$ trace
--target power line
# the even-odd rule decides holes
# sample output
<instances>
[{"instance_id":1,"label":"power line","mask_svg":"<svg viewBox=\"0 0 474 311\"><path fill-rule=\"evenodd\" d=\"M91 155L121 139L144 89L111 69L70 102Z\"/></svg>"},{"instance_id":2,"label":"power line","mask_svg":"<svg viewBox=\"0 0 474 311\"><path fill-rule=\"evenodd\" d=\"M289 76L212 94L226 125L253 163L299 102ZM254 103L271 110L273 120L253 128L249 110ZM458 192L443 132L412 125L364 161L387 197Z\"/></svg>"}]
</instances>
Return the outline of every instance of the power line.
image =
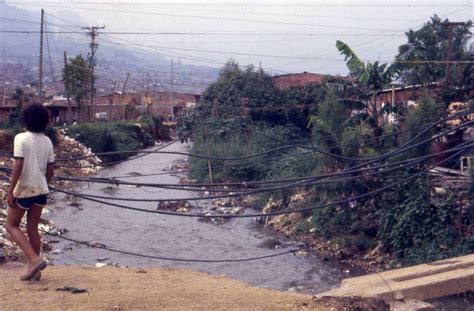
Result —
<instances>
[{"instance_id":1,"label":"power line","mask_svg":"<svg viewBox=\"0 0 474 311\"><path fill-rule=\"evenodd\" d=\"M370 173L356 178L372 175L384 174L390 171L401 169L427 160L434 157L451 153L457 149L449 149L447 150L422 156L416 158L380 165L363 168L349 168L343 171L332 173L327 173L323 174L289 178L272 180L251 181L239 182L211 183L172 184L154 183L149 183L127 182L118 180L119 177L101 177L79 178L62 176L58 176L57 179L63 180L84 182L101 183L116 185L124 185L146 187L193 190L217 192L234 192L238 189L217 188L219 187L238 186L236 187L251 188L260 185L292 182L299 181L310 181L350 174L359 173L364 173L370 171L377 171L374 173ZM202 187L212 187L212 189L203 189ZM166 172L167 175L174 173L172 172ZM336 180L331 180L328 182L333 182ZM380 169L386 169L381 172ZM195 188L200 188L202 189L193 189ZM386 168L393 167L389 169Z\"/></svg>"},{"instance_id":2,"label":"power line","mask_svg":"<svg viewBox=\"0 0 474 311\"><path fill-rule=\"evenodd\" d=\"M133 42L133 44L149 48L153 48L167 50L174 50L192 52L197 52L214 54L233 55L250 56L268 58L284 59L305 60L309 61L314 60L323 60L344 62L344 58L315 57L293 56L264 54L248 53L232 51L224 51L208 50L196 49L173 47L167 47L147 45ZM383 62L394 63L419 64L472 64L474 61L462 60L453 61L441 60L386 60ZM41 33L38 31L9 30L8 30L0 30L0 33L20 33L24 34ZM49 33L66 34L81 34L84 32L66 31L49 31ZM119 44L111 41L105 41L110 43ZM103 34L111 34L106 32Z\"/></svg>"},{"instance_id":3,"label":"power line","mask_svg":"<svg viewBox=\"0 0 474 311\"><path fill-rule=\"evenodd\" d=\"M287 2L269 3L268 1L240 2L211 2L207 1L203 2L162 2L158 3L154 2L101 1L83 1L79 2L75 1L68 1L68 4L73 5L104 5L104 4L117 6L122 5L128 5L135 6L139 5L148 6L153 6L157 5L162 6L195 6L199 7L206 6L249 7L384 7L407 7L411 8L418 7L431 7L435 6L440 7L450 7L454 5L452 3L440 2L412 3L414 2L367 2L363 3L345 2L332 3L324 2ZM22 5L59 4L55 1L17 1L13 4ZM0 1L0 4L11 4L11 1Z\"/></svg>"},{"instance_id":4,"label":"power line","mask_svg":"<svg viewBox=\"0 0 474 311\"><path fill-rule=\"evenodd\" d=\"M219 160L239 160L253 158L283 150L297 148L307 149L341 159L355 161L365 161L379 159L383 158L386 155L361 158L352 158L334 154L327 152L321 148L311 146L294 144L292 145L281 146L273 149L249 155L234 157L215 157L198 154L188 153L184 152L158 151L134 150L113 151L109 152L98 153L93 156L101 155L109 155L133 153L140 153L149 154L153 153L172 154L190 156L204 159ZM409 145L414 141L436 125L447 120L458 118L459 116L471 114L473 110L468 110L468 111L445 118L435 123L428 127L398 149L389 153L390 154L396 153L396 154L400 153L400 150L404 151L404 148L408 147L413 148L418 145L431 141L434 138L431 138L415 145ZM435 137L439 137L455 130L461 129L474 123L474 120L466 122L434 136ZM92 156L82 156L80 157L62 159L58 159L57 161L64 161L77 160L92 157Z\"/></svg>"},{"instance_id":5,"label":"power line","mask_svg":"<svg viewBox=\"0 0 474 311\"><path fill-rule=\"evenodd\" d=\"M84 245L88 247L106 250L107 251L121 254L133 256L137 257L153 259L166 261L187 262L212 263L230 263L245 262L254 261L272 258L289 254L296 254L296 252L300 251L308 247L297 248L299 249L293 249L283 252L279 252L279 253L260 256L243 258L225 259L205 259L189 258L171 257L152 255L139 253L123 250L116 249L105 246L102 244L96 245L86 241L82 241L60 235L50 234L53 236L79 244Z\"/></svg>"},{"instance_id":6,"label":"power line","mask_svg":"<svg viewBox=\"0 0 474 311\"><path fill-rule=\"evenodd\" d=\"M337 144L330 147L322 148L322 150L330 150L334 147L338 147L351 146L370 141L382 139L396 135L400 135L408 130L399 130L397 131L390 132L379 136L363 139L357 141L344 144ZM240 130L248 131L269 139L274 140L275 138L271 136L266 135L257 130L244 128L243 126L239 127L223 124L213 123L209 123L209 122L204 125L209 125ZM272 162L283 158L294 157L307 155L315 152L313 151L308 151L295 154L287 154L279 156L274 157L268 160L268 161ZM232 167L243 165L247 165L255 161L247 162L243 162L230 165L216 166L212 166L215 168L223 168L231 166ZM168 175L169 171L165 173L155 173L145 174L139 175L142 177L147 176L151 176ZM113 165L127 161L127 159L119 161L102 163L102 166L106 166ZM207 170L207 167L202 169L184 170L180 170L179 173L187 173L197 171ZM134 178L138 176L124 175L126 176L114 176L109 178L115 179L122 178ZM412 128L416 130L421 129L425 129L426 126L419 126L419 127ZM181 137L174 141L169 144L176 142L181 139ZM183 138L192 134L190 133L182 137ZM135 159L133 157L128 159L129 160ZM324 136L324 138L330 137L332 136ZM422 121L428 121L427 119ZM434 121L430 119L429 121ZM141 155L143 156L147 154Z\"/></svg>"},{"instance_id":7,"label":"power line","mask_svg":"<svg viewBox=\"0 0 474 311\"><path fill-rule=\"evenodd\" d=\"M136 198L116 197L88 194L80 194L91 198L95 198L105 200L125 201L132 202L158 202L181 201L195 201L217 199L231 197L238 197L266 192L269 192L277 190L284 190L330 183L351 181L369 176L387 173L387 172L396 170L404 167L394 167L396 168L385 170L385 171L366 174L362 176L357 176L325 181L319 181L317 175L316 177L302 178L295 182L281 185L239 192L237 189L219 190L213 192L228 192L228 193L209 196L201 198L192 197L175 199L144 199ZM470 145L453 148L449 152L459 150L463 151L474 146L472 143L474 140L469 142ZM185 187L160 187L167 189L189 190L190 189L182 189ZM404 165L409 167L410 164ZM347 170L344 174L348 174ZM191 189L191 190L196 191L195 189ZM74 192L76 194L80 193Z\"/></svg>"},{"instance_id":8,"label":"power line","mask_svg":"<svg viewBox=\"0 0 474 311\"><path fill-rule=\"evenodd\" d=\"M301 36L318 37L347 36L378 37L389 37L404 36L404 34L390 34L356 33L306 33L300 33L284 32L286 33L277 32L273 33L243 32L235 33L237 32L174 32L152 31L105 31L100 34L119 35L166 35L201 36ZM36 30L23 30L5 29L0 32L9 33L31 33L33 34L40 32ZM60 34L69 34L73 33L82 34L86 32L70 30L72 31L49 31L49 33Z\"/></svg>"},{"instance_id":9,"label":"power line","mask_svg":"<svg viewBox=\"0 0 474 311\"><path fill-rule=\"evenodd\" d=\"M53 17L53 18L58 20L69 24L69 25L81 28L86 27L85 25L80 25L76 23L74 23L68 20L64 19L52 14L48 13L45 14L52 17Z\"/></svg>"},{"instance_id":10,"label":"power line","mask_svg":"<svg viewBox=\"0 0 474 311\"><path fill-rule=\"evenodd\" d=\"M167 261L184 262L213 263L233 263L254 261L272 258L290 254L296 255L296 253L305 249L307 249L310 247L302 247L286 251L273 254L243 258L215 259L188 258L174 257L162 256L146 254L134 252L112 248L105 246L105 244L96 242L94 243L87 241L80 240L72 238L59 234L47 231L48 230L39 229L39 231L47 235L51 236L78 244L93 248L104 250L110 252L137 257L144 258ZM24 225L26 224L22 222Z\"/></svg>"},{"instance_id":11,"label":"power line","mask_svg":"<svg viewBox=\"0 0 474 311\"><path fill-rule=\"evenodd\" d=\"M380 21L415 21L417 20L410 20L402 19L404 20L397 19L393 19L370 17L365 17L361 18L346 16L338 16L316 15L312 15L290 14L283 14L264 12L253 12L251 11L239 12L235 10L215 10L207 8L205 9L195 7L191 8L185 6L175 7L177 6L169 7L171 6L165 7L159 5L161 4L157 4L152 6L155 8L173 10L189 10L196 11L215 12L221 14L230 14L247 15L270 16L274 16L298 18L309 18L314 19L318 18L331 19L340 19L345 21L350 20L361 20L365 21L369 20Z\"/></svg>"},{"instance_id":12,"label":"power line","mask_svg":"<svg viewBox=\"0 0 474 311\"><path fill-rule=\"evenodd\" d=\"M113 9L93 8L81 7L72 7L59 4L53 5L45 4L41 4L42 7L73 8L72 9L91 11L98 11L133 14L176 17L189 18L195 19L216 20L232 21L243 22L284 25L291 26L299 26L312 27L329 28L333 29L335 28L352 30L355 29L359 30L380 31L388 31L399 32L399 30L395 30L375 28L357 27L345 26L333 25L319 24L301 23L293 22L271 21L227 17L213 16L188 15L184 14L175 14L158 12L142 11L127 10Z\"/></svg>"},{"instance_id":13,"label":"power line","mask_svg":"<svg viewBox=\"0 0 474 311\"><path fill-rule=\"evenodd\" d=\"M455 148L435 154L428 155L415 160L402 161L403 164L394 163L387 165L383 165L376 167L372 167L350 171L346 171L342 174L333 173L332 176L360 173L364 174L336 179L320 180L331 176L320 176L322 175L300 177L284 179L253 182L229 183L222 183L200 184L191 184L187 185L175 184L154 184L144 183L124 182L116 180L104 179L97 178L87 179L64 177L58 177L57 180L64 180L80 182L110 184L118 186L121 185L133 185L139 187L147 187L178 190L183 191L225 193L229 194L242 195L240 192L241 188L227 188L228 185L236 185L245 188L253 188L254 185L286 183L280 186L258 188L247 194L253 194L279 190L283 190L305 186L311 186L346 182L366 178L370 176L384 175L390 172L407 168L431 158L458 150L460 148ZM174 201L169 199L149 199L118 197L111 197L88 195L91 197L102 199L119 201L140 202L157 202ZM393 166L392 168L381 170L377 169ZM213 199L216 197L207 197L203 199ZM375 172L364 173L373 169Z\"/></svg>"},{"instance_id":14,"label":"power line","mask_svg":"<svg viewBox=\"0 0 474 311\"><path fill-rule=\"evenodd\" d=\"M48 30L47 23L48 25L46 18L44 24L45 29L44 33L46 34L46 38L47 46L48 56L52 78L53 82L55 82L55 76L53 68L53 65L51 57L50 46L49 41Z\"/></svg>"},{"instance_id":15,"label":"power line","mask_svg":"<svg viewBox=\"0 0 474 311\"><path fill-rule=\"evenodd\" d=\"M60 192L94 202L114 207L148 213L182 217L203 218L237 218L260 217L266 217L310 211L320 208L328 207L356 201L396 187L412 180L420 176L433 168L442 164L458 156L468 149L473 147L471 145L457 152L444 160L424 169L417 173L410 176L406 177L399 181L390 184L381 188L356 196L350 198L305 208L289 210L288 209L266 213L238 214L240 215L230 214L216 214L212 215L204 214L187 214L172 212L157 210L153 210L135 207L119 204L104 201L93 198L93 196L81 194L74 192L56 189L56 191ZM196 200L196 198L185 199L188 201ZM230 197L234 195L229 194L229 195L218 197ZM176 199L167 201L180 201L184 199L177 200Z\"/></svg>"},{"instance_id":16,"label":"power line","mask_svg":"<svg viewBox=\"0 0 474 311\"><path fill-rule=\"evenodd\" d=\"M79 178L59 176L55 179L82 182L102 183L116 185L131 185L143 187L147 187L171 189L197 191L222 192L236 192L240 190L236 189L220 188L217 187L238 186L246 188L261 185L279 183L288 183L282 187L294 186L289 182L312 182L311 185L339 182L347 181L362 178L369 176L381 174L385 174L390 171L397 170L416 164L431 158L442 155L451 153L465 147L460 146L452 148L444 151L402 161L365 168L349 168L339 172L310 176L299 177L283 179L258 181L240 182L214 183L196 183L184 185L180 184L171 184L143 183L125 182L107 177L103 178L99 177L85 178ZM318 181L325 178L334 177L355 173L364 174L347 178L324 181ZM7 173L11 173L10 169L0 167L1 170ZM126 201L157 201L155 200L139 200L126 199ZM195 189L198 187L212 187L212 189ZM265 189L259 188L260 192L267 191L270 189ZM109 198L115 200L121 200L121 198ZM368 171L376 171L372 173L364 173ZM295 184L299 186L302 184Z\"/></svg>"}]
</instances>

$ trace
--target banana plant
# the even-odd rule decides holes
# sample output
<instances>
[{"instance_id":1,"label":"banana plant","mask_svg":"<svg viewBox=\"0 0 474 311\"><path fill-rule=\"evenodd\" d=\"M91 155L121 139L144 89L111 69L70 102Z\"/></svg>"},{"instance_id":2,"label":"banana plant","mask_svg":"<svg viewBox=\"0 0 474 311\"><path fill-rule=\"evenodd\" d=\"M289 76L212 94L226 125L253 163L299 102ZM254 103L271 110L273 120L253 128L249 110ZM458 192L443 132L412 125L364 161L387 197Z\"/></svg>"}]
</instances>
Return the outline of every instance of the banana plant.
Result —
<instances>
[{"instance_id":1,"label":"banana plant","mask_svg":"<svg viewBox=\"0 0 474 311\"><path fill-rule=\"evenodd\" d=\"M380 112L377 105L377 94L385 87L389 85L402 69L399 62L395 62L389 65L385 63L381 64L377 61L373 63L370 62L364 63L346 43L338 40L336 46L340 53L340 54L345 56L344 60L348 69L359 85L360 85L365 96L364 100L369 103L366 106L371 116L374 120L375 124L378 124L378 116Z\"/></svg>"}]
</instances>

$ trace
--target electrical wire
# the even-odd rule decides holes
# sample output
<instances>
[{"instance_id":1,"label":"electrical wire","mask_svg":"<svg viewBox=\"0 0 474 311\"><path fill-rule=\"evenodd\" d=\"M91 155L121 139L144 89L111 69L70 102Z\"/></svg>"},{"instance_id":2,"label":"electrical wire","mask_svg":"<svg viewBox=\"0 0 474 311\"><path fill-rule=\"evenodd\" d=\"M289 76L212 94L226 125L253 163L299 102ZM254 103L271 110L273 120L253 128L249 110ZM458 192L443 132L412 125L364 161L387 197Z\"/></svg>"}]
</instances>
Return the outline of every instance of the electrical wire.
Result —
<instances>
[{"instance_id":1,"label":"electrical wire","mask_svg":"<svg viewBox=\"0 0 474 311\"><path fill-rule=\"evenodd\" d=\"M147 254L140 253L117 249L105 246L105 244L97 242L93 243L68 237L63 235L47 231L48 230L39 229L39 231L47 235L68 241L72 242L92 248L103 250L110 252L137 257L166 261L183 262L212 263L236 263L254 261L266 259L292 254L296 255L297 252L310 248L308 247L300 247L295 249L291 249L287 251L266 255L243 258L214 259L186 258L176 257L162 256ZM21 223L25 225L24 221Z\"/></svg>"},{"instance_id":2,"label":"electrical wire","mask_svg":"<svg viewBox=\"0 0 474 311\"><path fill-rule=\"evenodd\" d=\"M237 215L233 214L215 214L211 215L207 214L189 214L147 209L135 207L114 203L104 201L93 198L91 195L86 195L59 189L54 189L58 192L64 193L76 197L113 207L140 212L180 217L203 218L237 218L260 217L265 217L311 211L319 208L323 208L356 201L396 187L412 180L418 177L432 169L452 159L473 147L472 144L473 140L471 140L469 145L447 158L412 175L378 189L359 195L350 198L310 207L291 210L287 209L265 213L261 213L241 214ZM220 196L214 196L214 198L220 198L245 195L251 193L249 192L236 195L232 194ZM196 200L196 198L179 199L167 200L168 201L189 201Z\"/></svg>"},{"instance_id":3,"label":"electrical wire","mask_svg":"<svg viewBox=\"0 0 474 311\"><path fill-rule=\"evenodd\" d=\"M44 23L46 39L48 56L51 73L53 82L56 82L55 75L53 68L53 64L51 58L51 54L49 41L48 28L46 18L44 22Z\"/></svg>"},{"instance_id":4,"label":"electrical wire","mask_svg":"<svg viewBox=\"0 0 474 311\"><path fill-rule=\"evenodd\" d=\"M188 153L183 152L159 151L154 152L152 151L134 150L114 151L94 154L94 156L99 156L120 154L139 153L152 153L173 154L189 156L203 159L218 160L225 160L229 161L234 160L240 160L254 158L284 150L298 148L310 150L341 159L353 161L366 161L383 158L384 155L362 158L357 158L347 157L331 153L326 151L321 148L310 146L293 144L295 145L286 145L250 155L235 157L215 157L198 154ZM474 109L470 109L465 112L460 113L440 120L432 124L431 125L401 146L398 148L401 149L408 147L413 148L427 142L432 139L426 140L415 145L410 145L416 140L438 124L449 120L457 118L460 116L471 114L474 110ZM473 121L468 121L464 123L434 136L436 138L453 131L461 129L474 123L474 119ZM82 156L80 157L76 157L65 159L58 159L59 162L64 161L79 160L93 157L91 156ZM391 152L399 153L397 149ZM10 154L0 154L1 155L12 155Z\"/></svg>"},{"instance_id":5,"label":"electrical wire","mask_svg":"<svg viewBox=\"0 0 474 311\"><path fill-rule=\"evenodd\" d=\"M224 187L235 186L243 188L253 188L260 185L285 183L302 181L314 181L332 177L342 176L347 174L364 173L376 170L375 172L348 178L317 182L310 184L312 185L346 181L378 175L412 166L437 156L448 154L459 149L459 147L455 147L447 150L407 160L381 165L366 168L354 169L347 169L339 172L316 175L283 179L258 181L238 182L214 183L171 184L127 182L109 178L94 177L90 178L79 178L60 176L57 177L58 180L62 180L79 182L96 183L109 184L118 186L123 185L142 187L160 188L191 191L212 192L236 192L241 189L228 189ZM122 198L109 197L113 200L119 200ZM210 190L204 187L212 187ZM381 169L386 169L382 171L377 171ZM256 188L262 190L268 190L266 189ZM142 201L140 198L135 200Z\"/></svg>"},{"instance_id":6,"label":"electrical wire","mask_svg":"<svg viewBox=\"0 0 474 311\"><path fill-rule=\"evenodd\" d=\"M307 178L299 180L295 182L286 184L246 191L238 192L238 189L221 190L223 191L213 190L216 192L227 192L229 193L215 195L199 198L193 197L174 199L148 199L136 198L116 197L88 194L84 194L91 198L119 201L140 202L157 202L180 201L195 201L217 199L231 197L238 197L266 192L296 188L300 188L306 186L311 186L337 182L343 182L350 181L374 175L376 175L399 169L397 166L395 168L380 172L370 173L363 176L357 176L325 181L318 181L317 178ZM171 186L163 186L161 188L169 189L188 190L183 187ZM450 151L462 149L463 151L467 147L459 147ZM200 191L202 190L189 189L193 191Z\"/></svg>"},{"instance_id":7,"label":"electrical wire","mask_svg":"<svg viewBox=\"0 0 474 311\"><path fill-rule=\"evenodd\" d=\"M423 3L403 2L364 2L366 3L342 2L333 3L325 2L296 2L292 1L273 3L266 1L242 2L218 2L214 1L192 2L159 2L161 3L151 2L109 1L68 1L68 4L73 5L108 5L121 6L125 5L136 6L157 6L155 5L164 6L195 6L199 7L206 6L213 6L222 7L226 6L231 7L340 7L344 6L355 7L380 7L384 8L389 7L406 7L410 8L419 7L447 7L445 6L452 7L453 3L439 2L434 2L432 1ZM15 1L15 4L22 5L58 4L58 1ZM9 4L12 2L3 0L0 4Z\"/></svg>"}]
</instances>

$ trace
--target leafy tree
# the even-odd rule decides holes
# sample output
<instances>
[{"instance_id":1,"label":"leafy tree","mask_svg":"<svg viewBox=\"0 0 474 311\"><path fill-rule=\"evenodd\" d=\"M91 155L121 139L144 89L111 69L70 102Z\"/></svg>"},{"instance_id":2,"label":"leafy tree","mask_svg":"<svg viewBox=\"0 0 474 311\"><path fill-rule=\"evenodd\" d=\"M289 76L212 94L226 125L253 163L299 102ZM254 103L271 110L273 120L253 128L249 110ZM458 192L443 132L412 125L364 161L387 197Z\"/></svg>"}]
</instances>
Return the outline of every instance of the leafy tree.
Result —
<instances>
[{"instance_id":1,"label":"leafy tree","mask_svg":"<svg viewBox=\"0 0 474 311\"><path fill-rule=\"evenodd\" d=\"M244 69L240 69L239 64L230 59L221 70L217 81L209 86L207 90L203 93L201 100L196 108L198 118L203 118L223 121L227 120L230 121L238 119L244 120L250 117L266 119L266 113L271 111L278 103L278 96L273 86L271 77L260 70L256 71L253 66L249 66Z\"/></svg>"},{"instance_id":2,"label":"leafy tree","mask_svg":"<svg viewBox=\"0 0 474 311\"><path fill-rule=\"evenodd\" d=\"M406 59L407 61L443 61L447 59L449 34L448 27L449 19L442 20L435 14L423 27L418 30L409 30L406 34L408 42L400 46L397 58L410 52ZM443 85L440 94L440 99L447 103L453 100L465 100L474 88L474 70L472 62L465 64L451 64L449 74L449 85ZM433 82L443 82L446 75L446 64L428 63L408 63L402 64L403 73L402 80L407 84L419 84L426 85ZM472 26L472 21L468 21L462 25L452 26L452 39L451 60L460 61L474 61L474 55L473 51L469 49L469 43L472 36L470 29Z\"/></svg>"},{"instance_id":3,"label":"leafy tree","mask_svg":"<svg viewBox=\"0 0 474 311\"><path fill-rule=\"evenodd\" d=\"M65 66L63 73L63 81L67 94L72 97L78 106L79 110L79 121L81 121L82 113L82 105L81 101L86 97L89 91L90 82L91 74L90 70L87 64L82 55L78 55L74 58L70 58L69 62Z\"/></svg>"}]
</instances>

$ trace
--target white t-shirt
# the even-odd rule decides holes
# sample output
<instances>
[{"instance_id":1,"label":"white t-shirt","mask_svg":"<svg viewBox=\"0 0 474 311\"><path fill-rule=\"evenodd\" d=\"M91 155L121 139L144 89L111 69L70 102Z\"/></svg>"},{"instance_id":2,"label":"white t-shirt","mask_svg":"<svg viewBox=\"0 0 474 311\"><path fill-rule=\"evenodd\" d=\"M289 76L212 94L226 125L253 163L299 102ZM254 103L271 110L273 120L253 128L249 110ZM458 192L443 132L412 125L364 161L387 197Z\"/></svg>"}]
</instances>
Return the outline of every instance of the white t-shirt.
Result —
<instances>
[{"instance_id":1,"label":"white t-shirt","mask_svg":"<svg viewBox=\"0 0 474 311\"><path fill-rule=\"evenodd\" d=\"M50 139L42 133L34 133L29 131L15 135L14 144L14 159L24 159L23 168L21 175L13 193L16 198L23 198L36 196L49 193L46 177L47 163L54 163L54 157L53 146Z\"/></svg>"}]
</instances>

